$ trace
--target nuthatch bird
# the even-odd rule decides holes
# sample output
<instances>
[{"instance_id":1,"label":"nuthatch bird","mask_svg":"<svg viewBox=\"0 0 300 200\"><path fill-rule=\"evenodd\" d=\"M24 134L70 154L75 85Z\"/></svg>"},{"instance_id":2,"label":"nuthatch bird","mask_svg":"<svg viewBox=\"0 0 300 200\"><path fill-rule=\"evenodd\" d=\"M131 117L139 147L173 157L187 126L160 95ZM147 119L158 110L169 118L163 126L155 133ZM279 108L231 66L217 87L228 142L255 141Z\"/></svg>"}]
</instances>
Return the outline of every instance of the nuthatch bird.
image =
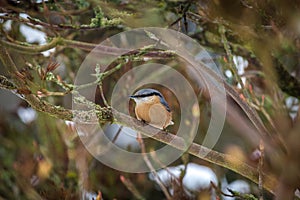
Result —
<instances>
[{"instance_id":1,"label":"nuthatch bird","mask_svg":"<svg viewBox=\"0 0 300 200\"><path fill-rule=\"evenodd\" d=\"M129 97L132 99L136 102L135 111L136 116L138 120L143 121L155 127L163 130L164 129L168 126L174 124L172 120L172 114L170 110L169 106L163 96L159 91L152 89L141 89L131 96Z\"/></svg>"}]
</instances>

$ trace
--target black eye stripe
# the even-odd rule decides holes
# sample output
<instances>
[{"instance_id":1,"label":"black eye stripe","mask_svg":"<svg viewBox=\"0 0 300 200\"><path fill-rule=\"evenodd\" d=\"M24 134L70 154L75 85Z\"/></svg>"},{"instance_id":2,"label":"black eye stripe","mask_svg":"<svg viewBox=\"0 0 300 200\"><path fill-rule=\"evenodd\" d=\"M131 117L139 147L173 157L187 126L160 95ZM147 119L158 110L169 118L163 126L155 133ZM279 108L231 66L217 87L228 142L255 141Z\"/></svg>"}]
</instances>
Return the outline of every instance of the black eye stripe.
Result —
<instances>
[{"instance_id":1,"label":"black eye stripe","mask_svg":"<svg viewBox=\"0 0 300 200\"><path fill-rule=\"evenodd\" d=\"M138 95L133 95L130 97L139 98L140 98L152 96L156 95L157 96L161 97L163 96L159 93L155 92L151 92L151 93L142 94Z\"/></svg>"},{"instance_id":2,"label":"black eye stripe","mask_svg":"<svg viewBox=\"0 0 300 200\"><path fill-rule=\"evenodd\" d=\"M143 94L139 94L131 95L130 98L141 98L153 96L158 96L160 97L160 101L162 105L163 104L168 112L170 112L170 108L166 101L160 92L157 91L152 89L143 89L145 90L141 90L137 93L141 93Z\"/></svg>"}]
</instances>

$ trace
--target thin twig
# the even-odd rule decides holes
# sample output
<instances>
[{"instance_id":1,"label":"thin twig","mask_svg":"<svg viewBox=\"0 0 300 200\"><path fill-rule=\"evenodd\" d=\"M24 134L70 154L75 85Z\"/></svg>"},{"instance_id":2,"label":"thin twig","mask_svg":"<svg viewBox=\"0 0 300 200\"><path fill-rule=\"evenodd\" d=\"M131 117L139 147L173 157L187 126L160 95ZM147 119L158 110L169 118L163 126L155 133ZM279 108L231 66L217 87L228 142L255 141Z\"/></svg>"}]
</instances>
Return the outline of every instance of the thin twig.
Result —
<instances>
[{"instance_id":1,"label":"thin twig","mask_svg":"<svg viewBox=\"0 0 300 200\"><path fill-rule=\"evenodd\" d=\"M131 179L128 179L121 175L120 178L120 179L122 182L126 187L137 199L141 200L145 200L145 199L140 193L134 185L130 180Z\"/></svg>"},{"instance_id":2,"label":"thin twig","mask_svg":"<svg viewBox=\"0 0 300 200\"><path fill-rule=\"evenodd\" d=\"M259 196L259 200L263 200L264 199L263 196L263 178L262 174L264 161L264 145L262 140L261 139L259 147L260 155L261 155L259 159L258 169L258 173L259 177L258 180Z\"/></svg>"},{"instance_id":3,"label":"thin twig","mask_svg":"<svg viewBox=\"0 0 300 200\"><path fill-rule=\"evenodd\" d=\"M244 94L246 97L250 98L250 96L247 90L246 89L244 84L241 78L238 74L234 63L233 61L233 57L231 49L226 37L226 30L224 26L222 25L220 25L219 28L219 30L221 37L222 42L229 61L229 65L228 65L230 70L233 74L236 80L240 85Z\"/></svg>"},{"instance_id":4,"label":"thin twig","mask_svg":"<svg viewBox=\"0 0 300 200\"><path fill-rule=\"evenodd\" d=\"M113 138L111 142L114 143L115 143L115 142L117 139L123 128L123 126L120 126L117 132L116 133L116 134Z\"/></svg>"},{"instance_id":5,"label":"thin twig","mask_svg":"<svg viewBox=\"0 0 300 200\"><path fill-rule=\"evenodd\" d=\"M107 27L93 27L89 25L82 25L64 24L57 24L59 25L47 23L31 17L24 18L15 16L7 15L2 15L4 16L0 16L0 19L11 20L23 23L29 25L38 25L46 28L49 29L58 31L59 30L96 30L100 31L109 28Z\"/></svg>"},{"instance_id":6,"label":"thin twig","mask_svg":"<svg viewBox=\"0 0 300 200\"><path fill-rule=\"evenodd\" d=\"M102 98L103 102L106 107L110 107L106 99L103 91L102 82L100 82L99 86L101 98Z\"/></svg>"},{"instance_id":7,"label":"thin twig","mask_svg":"<svg viewBox=\"0 0 300 200\"><path fill-rule=\"evenodd\" d=\"M143 158L146 164L155 178L158 185L159 185L167 199L170 200L172 199L169 193L167 188L164 185L153 166L146 153L145 146L145 145L141 136L140 132L138 132L137 136L137 140L140 146Z\"/></svg>"},{"instance_id":8,"label":"thin twig","mask_svg":"<svg viewBox=\"0 0 300 200\"><path fill-rule=\"evenodd\" d=\"M78 90L99 84L100 87L101 85L100 91L101 93L102 83L104 79L112 74L118 70L121 69L122 65L126 63L127 61L124 61L125 63L120 63L116 66L109 70L101 73L99 74L94 74L97 78L96 80L90 83L80 85L76 86L75 86L74 90ZM103 97L101 96L103 99L104 100L106 101L104 97L104 93L103 96ZM107 102L106 103L107 105L105 106L108 106Z\"/></svg>"},{"instance_id":9,"label":"thin twig","mask_svg":"<svg viewBox=\"0 0 300 200\"><path fill-rule=\"evenodd\" d=\"M217 191L216 192L224 196L229 197L235 197L233 195L227 194L222 191L219 187L215 185L215 183L211 181L210 183L212 188L213 188Z\"/></svg>"},{"instance_id":10,"label":"thin twig","mask_svg":"<svg viewBox=\"0 0 300 200\"><path fill-rule=\"evenodd\" d=\"M48 43L44 45L31 45L29 44L25 45L21 45L18 43L13 43L8 41L2 40L0 40L0 42L1 46L9 48L14 51L16 51L25 54L38 54L45 51L49 50L56 47L56 46L61 44L64 40L65 39L63 39L59 37L53 39Z\"/></svg>"},{"instance_id":11,"label":"thin twig","mask_svg":"<svg viewBox=\"0 0 300 200\"><path fill-rule=\"evenodd\" d=\"M166 165L162 163L156 154L156 151L151 151L150 154L151 158L156 162L170 174L176 182L176 184L178 184L179 186L180 183L178 179L174 174L174 173L171 172L168 167L164 166Z\"/></svg>"}]
</instances>

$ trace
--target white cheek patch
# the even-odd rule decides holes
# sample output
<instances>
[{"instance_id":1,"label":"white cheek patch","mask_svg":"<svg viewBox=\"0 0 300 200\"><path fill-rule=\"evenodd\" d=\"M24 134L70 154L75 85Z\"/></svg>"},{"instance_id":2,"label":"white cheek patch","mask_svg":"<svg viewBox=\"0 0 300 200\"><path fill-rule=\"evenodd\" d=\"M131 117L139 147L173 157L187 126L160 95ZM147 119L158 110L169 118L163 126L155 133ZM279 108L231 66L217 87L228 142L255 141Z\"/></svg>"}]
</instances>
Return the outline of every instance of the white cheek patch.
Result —
<instances>
[{"instance_id":1,"label":"white cheek patch","mask_svg":"<svg viewBox=\"0 0 300 200\"><path fill-rule=\"evenodd\" d=\"M147 102L152 101L153 97L145 97L141 98L143 100L141 101Z\"/></svg>"},{"instance_id":2,"label":"white cheek patch","mask_svg":"<svg viewBox=\"0 0 300 200\"><path fill-rule=\"evenodd\" d=\"M139 97L141 98L136 98L134 99L136 103L140 103L149 102L152 100L152 97L141 97L143 98Z\"/></svg>"},{"instance_id":3,"label":"white cheek patch","mask_svg":"<svg viewBox=\"0 0 300 200\"><path fill-rule=\"evenodd\" d=\"M136 103L140 103L140 100L137 98L133 98L133 99Z\"/></svg>"}]
</instances>

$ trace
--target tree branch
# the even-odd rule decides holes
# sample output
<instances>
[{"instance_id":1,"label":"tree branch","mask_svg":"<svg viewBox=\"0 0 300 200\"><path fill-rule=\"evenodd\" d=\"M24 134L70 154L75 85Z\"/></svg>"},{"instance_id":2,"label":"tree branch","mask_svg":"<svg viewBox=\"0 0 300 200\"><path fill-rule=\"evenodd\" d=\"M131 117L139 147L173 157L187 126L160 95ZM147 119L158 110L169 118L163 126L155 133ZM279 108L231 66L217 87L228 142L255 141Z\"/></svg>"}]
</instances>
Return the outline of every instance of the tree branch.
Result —
<instances>
[{"instance_id":1,"label":"tree branch","mask_svg":"<svg viewBox=\"0 0 300 200\"><path fill-rule=\"evenodd\" d=\"M62 38L58 37L53 39L48 43L44 45L32 45L28 44L26 45L22 45L15 43L3 40L0 40L0 43L2 47L6 47L11 49L11 50L19 52L25 54L38 54L45 51L49 50L56 47L56 46L61 44L63 40Z\"/></svg>"},{"instance_id":2,"label":"tree branch","mask_svg":"<svg viewBox=\"0 0 300 200\"><path fill-rule=\"evenodd\" d=\"M15 42L17 43L7 41L5 40L0 40L0 44L4 47L9 48L10 50L18 52L24 54L29 54L34 55L49 50L58 46L65 46L73 48L78 48L87 51L91 51L94 49L98 52L105 53L108 55L119 55L126 52L131 51L128 49L123 49L111 47L90 43L78 41L70 40L59 37L54 37L49 43L42 45L34 45L26 43L23 43L24 45L19 44L22 42Z\"/></svg>"},{"instance_id":3,"label":"tree branch","mask_svg":"<svg viewBox=\"0 0 300 200\"><path fill-rule=\"evenodd\" d=\"M146 126L141 122L131 117L118 112L115 110L111 110L106 108L102 108L98 111L102 114L96 114L100 122L107 121L107 118L101 116L111 116L113 115L115 119L117 119L116 123L122 124L135 130L139 131L144 135L183 151L187 150L191 154L199 158L203 159L207 161L226 168L231 170L251 180L256 183L258 183L258 174L256 169L237 159L235 157L217 152L195 143L192 143L188 150L186 148L186 144L183 138L177 136L164 131L160 131L154 135L152 134L157 132L157 129L149 126ZM91 113L86 111L76 111L53 105L43 100L32 94L28 95L24 95L24 100L30 104L35 110L39 111L44 112L53 117L65 120L74 120L73 116L81 116L85 121L94 119L96 119L90 116L95 116L95 113ZM264 183L263 187L272 193L277 183L277 182L272 176L264 174ZM14 84L2 76L0 76L1 88L8 89L14 89L17 87ZM0 48L2 51L0 55L3 63L8 64L7 58L3 58L3 48ZM92 112L96 112L93 109Z\"/></svg>"},{"instance_id":4,"label":"tree branch","mask_svg":"<svg viewBox=\"0 0 300 200\"><path fill-rule=\"evenodd\" d=\"M192 143L187 152L190 154L214 164L218 165L231 170L247 178L256 183L258 183L258 173L256 168L254 168L233 156L224 154L210 149L196 143ZM135 130L140 132L144 135L171 146L177 149L185 151L186 149L186 143L184 139L175 135L161 130L158 133L158 129L144 124L136 119L128 116L124 114L120 113L113 109L113 116L118 120L117 123L127 126ZM277 184L277 182L275 178L268 174L263 174L264 182L263 187L270 192L273 193L273 190ZM153 133L157 133L157 134L153 135Z\"/></svg>"}]
</instances>

